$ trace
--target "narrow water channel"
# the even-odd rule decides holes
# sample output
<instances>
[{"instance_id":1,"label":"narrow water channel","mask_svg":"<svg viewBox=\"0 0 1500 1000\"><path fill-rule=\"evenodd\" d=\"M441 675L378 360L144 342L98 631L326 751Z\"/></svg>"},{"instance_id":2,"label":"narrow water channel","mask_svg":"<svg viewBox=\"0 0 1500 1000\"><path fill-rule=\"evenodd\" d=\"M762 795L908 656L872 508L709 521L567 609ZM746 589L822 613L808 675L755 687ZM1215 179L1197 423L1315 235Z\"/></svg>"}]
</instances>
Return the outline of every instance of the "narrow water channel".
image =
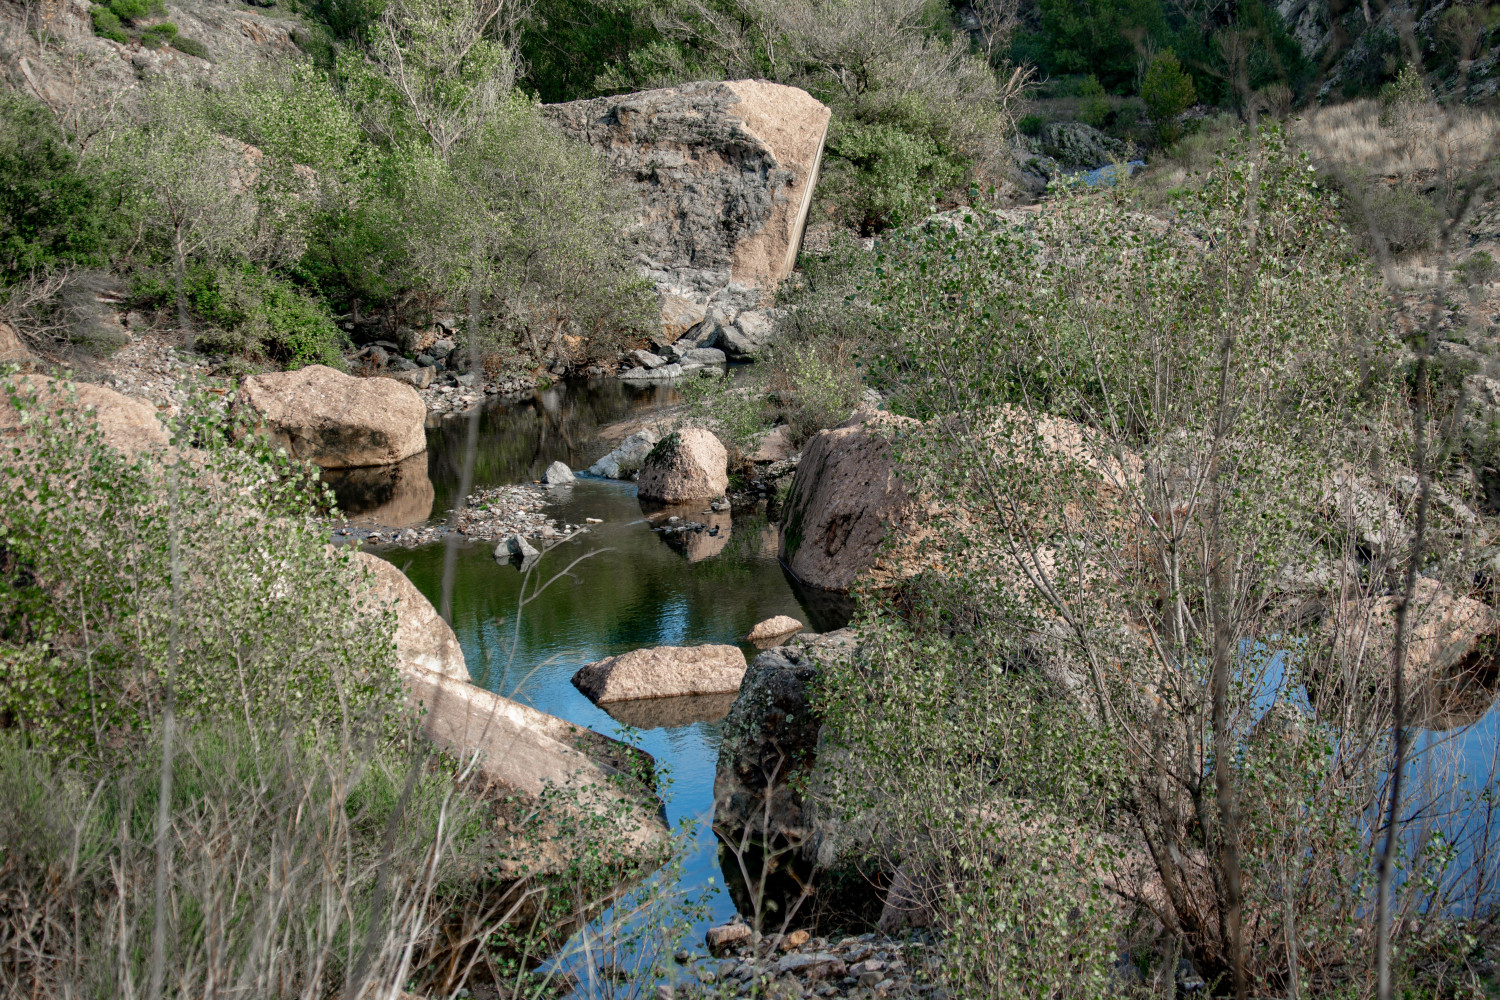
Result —
<instances>
[{"instance_id":1,"label":"narrow water channel","mask_svg":"<svg viewBox=\"0 0 1500 1000\"><path fill-rule=\"evenodd\" d=\"M453 625L475 683L606 735L626 737L651 754L671 779L667 804L668 820L698 819L693 847L683 866L681 888L689 892L724 883L710 826L721 716L732 699L707 700L693 712L664 717L650 702L635 702L611 715L589 701L570 684L573 673L589 661L643 647L711 643L739 644L752 659L757 649L740 641L756 622L783 613L818 631L839 628L848 620L846 610L800 591L777 560L777 532L762 512L738 514L719 536L664 537L650 531L632 483L581 476L574 485L553 488L548 514L573 525L600 518L586 533L549 551L532 575L547 580L581 556L571 575L557 580L517 613L523 577L515 565L494 560L492 544L462 544L453 587ZM473 489L533 481L556 459L582 471L618 442L599 433L611 424L665 410L679 401L668 385L638 389L613 379L490 402L480 417ZM431 518L440 518L457 502L468 418L453 415L428 427L427 468L433 491ZM436 606L440 598L444 546L439 543L411 549L374 549L399 567ZM726 892L712 896L706 921L722 922L735 911Z\"/></svg>"}]
</instances>

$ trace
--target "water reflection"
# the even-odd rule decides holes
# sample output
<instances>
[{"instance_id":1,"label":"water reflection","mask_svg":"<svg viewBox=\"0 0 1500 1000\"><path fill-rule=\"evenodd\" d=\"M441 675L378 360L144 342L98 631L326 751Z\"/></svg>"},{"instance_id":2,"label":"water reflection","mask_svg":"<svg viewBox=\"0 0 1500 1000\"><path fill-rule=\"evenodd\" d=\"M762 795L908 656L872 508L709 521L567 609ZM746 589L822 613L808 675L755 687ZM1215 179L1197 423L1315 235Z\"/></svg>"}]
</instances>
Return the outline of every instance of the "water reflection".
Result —
<instances>
[{"instance_id":1,"label":"water reflection","mask_svg":"<svg viewBox=\"0 0 1500 1000\"><path fill-rule=\"evenodd\" d=\"M428 474L429 456L423 452L392 465L384 466L324 470L321 477L334 491L340 511L355 525L379 525L398 528L421 524L433 514L435 491Z\"/></svg>"}]
</instances>

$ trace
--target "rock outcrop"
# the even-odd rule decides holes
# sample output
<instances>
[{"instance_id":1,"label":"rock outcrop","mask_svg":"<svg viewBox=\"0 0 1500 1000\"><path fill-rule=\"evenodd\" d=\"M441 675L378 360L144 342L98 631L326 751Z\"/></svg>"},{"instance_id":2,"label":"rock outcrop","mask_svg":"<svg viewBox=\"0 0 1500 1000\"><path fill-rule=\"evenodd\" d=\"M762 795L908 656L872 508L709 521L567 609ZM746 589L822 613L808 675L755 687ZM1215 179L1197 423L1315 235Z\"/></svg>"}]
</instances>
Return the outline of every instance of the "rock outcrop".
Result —
<instances>
[{"instance_id":1,"label":"rock outcrop","mask_svg":"<svg viewBox=\"0 0 1500 1000\"><path fill-rule=\"evenodd\" d=\"M14 328L9 324L0 321L0 364L20 363L32 360L33 356Z\"/></svg>"},{"instance_id":2,"label":"rock outcrop","mask_svg":"<svg viewBox=\"0 0 1500 1000\"><path fill-rule=\"evenodd\" d=\"M638 471L645 460L660 439L659 435L653 427L646 427L629 436L617 447L594 463L587 471L592 475L614 479L623 479Z\"/></svg>"},{"instance_id":3,"label":"rock outcrop","mask_svg":"<svg viewBox=\"0 0 1500 1000\"><path fill-rule=\"evenodd\" d=\"M890 433L920 426L917 421L881 413L861 413L844 425L817 433L804 449L784 510L780 558L802 584L846 593L863 573L872 573L879 579L891 579L900 572L898 553L881 549L890 531L914 537L919 504L893 466L889 442Z\"/></svg>"},{"instance_id":4,"label":"rock outcrop","mask_svg":"<svg viewBox=\"0 0 1500 1000\"><path fill-rule=\"evenodd\" d=\"M46 375L12 375L0 381L0 441L9 442L25 435L28 431L11 399L13 391L25 407L36 406L45 412L81 415L96 424L102 441L129 458L134 458L143 452L167 447L170 440L166 430L157 418L155 409L148 404L97 385L55 380Z\"/></svg>"},{"instance_id":5,"label":"rock outcrop","mask_svg":"<svg viewBox=\"0 0 1500 1000\"><path fill-rule=\"evenodd\" d=\"M779 282L791 272L800 245L830 118L829 109L801 90L763 81L696 82L677 87L549 106L544 110L564 131L599 148L612 168L634 186L639 204L636 231L643 270L661 291L660 327L655 339L663 346L697 330L701 347L722 328L734 327L741 315L768 304Z\"/></svg>"},{"instance_id":6,"label":"rock outcrop","mask_svg":"<svg viewBox=\"0 0 1500 1000\"><path fill-rule=\"evenodd\" d=\"M712 432L699 428L687 428L675 432L662 439L648 455L640 470L638 493L641 499L669 504L722 497L728 485L726 448Z\"/></svg>"},{"instance_id":7,"label":"rock outcrop","mask_svg":"<svg viewBox=\"0 0 1500 1000\"><path fill-rule=\"evenodd\" d=\"M242 385L234 406L251 410L272 440L294 456L326 468L360 467L393 464L425 450L425 406L415 389L386 378L358 379L318 364L293 371L249 376Z\"/></svg>"},{"instance_id":8,"label":"rock outcrop","mask_svg":"<svg viewBox=\"0 0 1500 1000\"><path fill-rule=\"evenodd\" d=\"M734 645L701 645L686 647L659 647L636 650L589 664L580 669L572 679L575 686L596 703L728 693L738 691L746 669L744 654Z\"/></svg>"},{"instance_id":9,"label":"rock outcrop","mask_svg":"<svg viewBox=\"0 0 1500 1000\"><path fill-rule=\"evenodd\" d=\"M397 621L396 640L398 665L405 676L418 672L430 672L455 680L467 682L471 679L462 650L452 629L432 605L399 568L373 554L361 551L353 554L354 562L373 574L373 586L361 595L360 604L365 614L379 613L388 607L394 609Z\"/></svg>"},{"instance_id":10,"label":"rock outcrop","mask_svg":"<svg viewBox=\"0 0 1500 1000\"><path fill-rule=\"evenodd\" d=\"M124 97L128 102L143 80L162 77L192 80L212 79L223 68L251 61L297 58L303 55L293 39L298 26L296 20L263 15L238 7L214 3L167 3L163 19L177 26L179 37L201 44L208 58L200 58L167 44L156 48L115 42L94 34L89 0L57 0L45 3L0 6L0 21L13 25L0 67L10 89L42 99L59 113L85 108L105 109ZM28 14L35 19L30 25L21 22Z\"/></svg>"}]
</instances>

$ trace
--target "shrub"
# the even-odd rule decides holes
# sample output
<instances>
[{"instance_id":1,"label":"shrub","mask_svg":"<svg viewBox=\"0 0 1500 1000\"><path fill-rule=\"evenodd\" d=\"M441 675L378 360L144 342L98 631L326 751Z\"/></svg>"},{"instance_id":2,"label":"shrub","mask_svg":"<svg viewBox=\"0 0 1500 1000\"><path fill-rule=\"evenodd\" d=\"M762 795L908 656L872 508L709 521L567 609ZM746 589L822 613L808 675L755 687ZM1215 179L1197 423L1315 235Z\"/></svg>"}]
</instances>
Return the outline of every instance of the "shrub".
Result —
<instances>
[{"instance_id":1,"label":"shrub","mask_svg":"<svg viewBox=\"0 0 1500 1000\"><path fill-rule=\"evenodd\" d=\"M50 109L42 102L17 94L0 95L0 286L11 284L27 273L67 265L102 266L117 235L126 223L120 211L120 190L95 165L79 160Z\"/></svg>"},{"instance_id":2,"label":"shrub","mask_svg":"<svg viewBox=\"0 0 1500 1000\"><path fill-rule=\"evenodd\" d=\"M1090 73L1078 86L1079 102L1077 112L1078 119L1095 128L1101 128L1105 123L1110 111L1110 105L1104 88L1096 76Z\"/></svg>"},{"instance_id":3,"label":"shrub","mask_svg":"<svg viewBox=\"0 0 1500 1000\"><path fill-rule=\"evenodd\" d=\"M1174 52L1168 50L1157 55L1148 68L1142 85L1141 96L1155 124L1159 136L1164 143L1172 143L1182 134L1177 118L1196 101L1196 93L1192 78L1182 68Z\"/></svg>"},{"instance_id":4,"label":"shrub","mask_svg":"<svg viewBox=\"0 0 1500 1000\"><path fill-rule=\"evenodd\" d=\"M1487 284L1495 275L1497 271L1497 266L1493 256L1486 251L1481 250L1473 253L1462 263L1456 269L1460 279L1467 286L1481 286Z\"/></svg>"},{"instance_id":5,"label":"shrub","mask_svg":"<svg viewBox=\"0 0 1500 1000\"><path fill-rule=\"evenodd\" d=\"M109 0L109 9L122 21L131 22L149 17L162 15L165 9L162 0Z\"/></svg>"},{"instance_id":6,"label":"shrub","mask_svg":"<svg viewBox=\"0 0 1500 1000\"><path fill-rule=\"evenodd\" d=\"M826 190L842 218L863 233L874 233L911 222L933 211L936 193L960 179L963 168L953 158L944 154L933 141L884 122L869 125L847 121L840 124L829 148L846 167L834 166L827 175Z\"/></svg>"},{"instance_id":7,"label":"shrub","mask_svg":"<svg viewBox=\"0 0 1500 1000\"><path fill-rule=\"evenodd\" d=\"M1033 113L1029 113L1019 118L1016 127L1019 132L1026 135L1035 137L1041 133L1046 123L1045 116Z\"/></svg>"},{"instance_id":8,"label":"shrub","mask_svg":"<svg viewBox=\"0 0 1500 1000\"><path fill-rule=\"evenodd\" d=\"M91 8L91 18L95 34L120 43L125 43L129 40L122 27L120 19L108 6L96 5Z\"/></svg>"},{"instance_id":9,"label":"shrub","mask_svg":"<svg viewBox=\"0 0 1500 1000\"><path fill-rule=\"evenodd\" d=\"M197 337L201 349L270 359L290 369L316 363L336 368L343 368L342 350L348 339L337 327L325 306L283 280L252 269L197 269L188 297L194 315L210 326Z\"/></svg>"},{"instance_id":10,"label":"shrub","mask_svg":"<svg viewBox=\"0 0 1500 1000\"><path fill-rule=\"evenodd\" d=\"M188 55L208 61L210 57L209 50L205 44L195 39L178 34L173 36L170 41L172 47Z\"/></svg>"},{"instance_id":11,"label":"shrub","mask_svg":"<svg viewBox=\"0 0 1500 1000\"><path fill-rule=\"evenodd\" d=\"M150 26L143 31L143 37L148 34L159 36L164 40L169 41L175 38L178 33L178 28L173 22L163 22L158 24Z\"/></svg>"},{"instance_id":12,"label":"shrub","mask_svg":"<svg viewBox=\"0 0 1500 1000\"><path fill-rule=\"evenodd\" d=\"M1349 200L1347 212L1352 230L1365 234L1367 240L1374 246L1377 232L1390 250L1397 252L1419 249L1431 246L1443 213L1432 197L1425 195L1410 184L1401 181L1389 182L1373 178L1361 185L1361 191ZM1352 183L1361 184L1357 177Z\"/></svg>"}]
</instances>

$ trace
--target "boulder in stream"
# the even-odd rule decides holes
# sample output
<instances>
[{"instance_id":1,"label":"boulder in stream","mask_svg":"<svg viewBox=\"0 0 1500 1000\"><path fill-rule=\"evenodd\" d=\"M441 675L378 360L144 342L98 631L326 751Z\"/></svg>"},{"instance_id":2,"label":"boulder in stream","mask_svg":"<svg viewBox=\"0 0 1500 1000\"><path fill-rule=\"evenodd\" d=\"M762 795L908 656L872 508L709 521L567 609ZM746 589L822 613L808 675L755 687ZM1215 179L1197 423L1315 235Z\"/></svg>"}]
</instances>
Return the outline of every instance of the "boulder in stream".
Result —
<instances>
[{"instance_id":1,"label":"boulder in stream","mask_svg":"<svg viewBox=\"0 0 1500 1000\"><path fill-rule=\"evenodd\" d=\"M567 464L559 460L552 462L542 475L542 482L548 485L556 485L569 484L575 482L575 476Z\"/></svg>"},{"instance_id":2,"label":"boulder in stream","mask_svg":"<svg viewBox=\"0 0 1500 1000\"><path fill-rule=\"evenodd\" d=\"M639 481L639 497L643 500L671 503L712 499L723 495L728 485L726 448L712 432L699 428L685 428L662 439L649 454L642 466Z\"/></svg>"},{"instance_id":3,"label":"boulder in stream","mask_svg":"<svg viewBox=\"0 0 1500 1000\"><path fill-rule=\"evenodd\" d=\"M656 430L650 427L645 427L628 437L617 447L592 465L588 470L589 474L612 479L622 479L637 471L660 439Z\"/></svg>"},{"instance_id":4,"label":"boulder in stream","mask_svg":"<svg viewBox=\"0 0 1500 1000\"><path fill-rule=\"evenodd\" d=\"M779 638L786 637L804 628L803 623L789 616L783 615L778 615L755 624L746 637L746 641L759 644Z\"/></svg>"},{"instance_id":5,"label":"boulder in stream","mask_svg":"<svg viewBox=\"0 0 1500 1000\"><path fill-rule=\"evenodd\" d=\"M388 608L394 609L397 621L396 638L398 668L406 675L422 672L430 672L452 679L467 682L470 678L462 650L451 627L400 569L388 561L368 552L359 551L352 554L356 564L371 571L374 585L361 596L361 606L366 613L377 613Z\"/></svg>"},{"instance_id":6,"label":"boulder in stream","mask_svg":"<svg viewBox=\"0 0 1500 1000\"><path fill-rule=\"evenodd\" d=\"M583 666L573 677L574 686L598 704L628 700L731 693L738 691L746 669L745 656L736 645L702 645L686 647L658 647L636 650Z\"/></svg>"},{"instance_id":7,"label":"boulder in stream","mask_svg":"<svg viewBox=\"0 0 1500 1000\"><path fill-rule=\"evenodd\" d=\"M415 389L389 378L358 379L322 365L311 365L294 371L266 373L245 378L235 402L236 410L250 410L271 439L295 457L328 468L390 465L426 450L425 405Z\"/></svg>"}]
</instances>

